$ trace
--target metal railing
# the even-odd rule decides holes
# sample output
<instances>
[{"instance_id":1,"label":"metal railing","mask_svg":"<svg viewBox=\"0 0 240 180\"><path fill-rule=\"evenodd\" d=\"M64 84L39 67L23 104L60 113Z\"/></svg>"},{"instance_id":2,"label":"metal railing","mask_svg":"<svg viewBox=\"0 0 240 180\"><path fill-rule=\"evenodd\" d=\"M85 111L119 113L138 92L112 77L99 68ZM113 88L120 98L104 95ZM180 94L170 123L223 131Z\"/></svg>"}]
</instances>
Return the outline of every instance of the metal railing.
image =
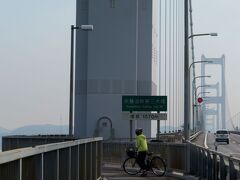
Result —
<instances>
[{"instance_id":1,"label":"metal railing","mask_svg":"<svg viewBox=\"0 0 240 180\"><path fill-rule=\"evenodd\" d=\"M189 141L185 143L173 143L153 142L149 142L149 151L152 151L157 154L160 154L163 159L165 159L167 166L167 170L170 171L175 170L188 173L208 180L215 179L229 179L231 180L240 179L240 159L230 156L225 155L222 153L211 150L195 144ZM128 147L135 146L135 142L130 142L105 141L103 144L103 163L113 163L122 164L126 157L126 150Z\"/></svg>"},{"instance_id":2,"label":"metal railing","mask_svg":"<svg viewBox=\"0 0 240 180\"><path fill-rule=\"evenodd\" d=\"M77 140L38 146L34 147L18 149L4 152L0 153L0 179L3 180L70 180L95 180L101 178L102 147L102 138L89 138L87 139L81 139Z\"/></svg>"},{"instance_id":3,"label":"metal railing","mask_svg":"<svg viewBox=\"0 0 240 180\"><path fill-rule=\"evenodd\" d=\"M148 148L150 152L154 152L154 154L160 155L165 161L166 162L168 171L174 170L178 170L182 172L187 172L187 163L186 165L187 160L186 159L188 151L187 152L187 147L186 143L175 143L153 142L149 142L148 144ZM103 163L109 164L113 163L114 164L122 164L123 162L126 158L126 148L135 146L135 142L125 141L117 142L117 140L114 141L103 141Z\"/></svg>"},{"instance_id":4,"label":"metal railing","mask_svg":"<svg viewBox=\"0 0 240 180\"><path fill-rule=\"evenodd\" d=\"M159 136L160 134L159 138L147 138L148 143L149 142L153 141L164 142L182 142L182 132L170 132L166 133L160 133ZM104 140L104 142L132 142L130 141L134 142L135 141L134 137L132 140L129 138L116 138L112 139Z\"/></svg>"},{"instance_id":5,"label":"metal railing","mask_svg":"<svg viewBox=\"0 0 240 180\"><path fill-rule=\"evenodd\" d=\"M188 142L190 150L190 173L209 180L214 179L222 179L220 180L229 179L231 180L240 179L240 159L225 155L222 153L211 150L208 149L189 142Z\"/></svg>"},{"instance_id":6,"label":"metal railing","mask_svg":"<svg viewBox=\"0 0 240 180\"><path fill-rule=\"evenodd\" d=\"M195 139L203 132L199 131L195 133L190 136L189 139L191 141L195 140Z\"/></svg>"}]
</instances>

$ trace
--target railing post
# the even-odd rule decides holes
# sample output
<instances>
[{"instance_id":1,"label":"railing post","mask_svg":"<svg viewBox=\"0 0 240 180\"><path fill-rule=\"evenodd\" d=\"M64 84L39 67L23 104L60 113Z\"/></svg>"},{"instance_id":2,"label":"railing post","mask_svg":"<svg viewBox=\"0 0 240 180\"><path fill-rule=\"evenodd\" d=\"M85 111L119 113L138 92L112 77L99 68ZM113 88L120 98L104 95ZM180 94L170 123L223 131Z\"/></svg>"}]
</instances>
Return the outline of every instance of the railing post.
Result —
<instances>
[{"instance_id":1,"label":"railing post","mask_svg":"<svg viewBox=\"0 0 240 180\"><path fill-rule=\"evenodd\" d=\"M97 179L97 147L96 143L98 142L93 142L91 143L92 145L92 168L91 166L92 170L92 179L95 180Z\"/></svg>"},{"instance_id":2,"label":"railing post","mask_svg":"<svg viewBox=\"0 0 240 180\"><path fill-rule=\"evenodd\" d=\"M98 141L97 143L97 147L98 151L96 152L98 152L97 157L97 170L98 168L97 173L98 177L100 177L102 173L101 170L102 170L101 166L102 168L102 157L103 159L102 155L103 157L102 151L103 153L103 146L102 141Z\"/></svg>"},{"instance_id":3,"label":"railing post","mask_svg":"<svg viewBox=\"0 0 240 180\"><path fill-rule=\"evenodd\" d=\"M220 160L220 178L221 180L225 180L226 178L226 173L227 175L226 169L226 165L225 165L223 157L221 155Z\"/></svg>"},{"instance_id":4,"label":"railing post","mask_svg":"<svg viewBox=\"0 0 240 180\"><path fill-rule=\"evenodd\" d=\"M22 180L22 159L19 159L19 180Z\"/></svg>"},{"instance_id":5,"label":"railing post","mask_svg":"<svg viewBox=\"0 0 240 180\"><path fill-rule=\"evenodd\" d=\"M75 145L71 147L71 180L78 180L78 176L79 178L78 174L79 170L78 172L79 162L78 145Z\"/></svg>"},{"instance_id":6,"label":"railing post","mask_svg":"<svg viewBox=\"0 0 240 180\"><path fill-rule=\"evenodd\" d=\"M37 154L29 157L23 157L22 160L20 158L19 160L23 161L20 163L21 171L21 175L20 175L22 180L33 180L31 179L38 180L42 180L42 171L41 154ZM0 178L1 180L1 176Z\"/></svg>"},{"instance_id":7,"label":"railing post","mask_svg":"<svg viewBox=\"0 0 240 180\"><path fill-rule=\"evenodd\" d=\"M205 178L206 178L207 174L206 176L207 168L207 158L205 150L202 150L203 160L203 168L202 177Z\"/></svg>"},{"instance_id":8,"label":"railing post","mask_svg":"<svg viewBox=\"0 0 240 180\"><path fill-rule=\"evenodd\" d=\"M200 148L197 148L197 157L198 161L197 162L198 166L197 170L198 168L197 175L201 177L201 166L202 168L201 161L201 152Z\"/></svg>"},{"instance_id":9,"label":"railing post","mask_svg":"<svg viewBox=\"0 0 240 180\"><path fill-rule=\"evenodd\" d=\"M41 153L41 179L44 180L44 155L45 154Z\"/></svg>"},{"instance_id":10,"label":"railing post","mask_svg":"<svg viewBox=\"0 0 240 180\"><path fill-rule=\"evenodd\" d=\"M186 145L187 149L186 160L187 161L186 166L187 164L186 169L189 174L190 170L190 143L187 143L187 147Z\"/></svg>"},{"instance_id":11,"label":"railing post","mask_svg":"<svg viewBox=\"0 0 240 180\"><path fill-rule=\"evenodd\" d=\"M70 152L68 151L70 151L69 147L67 148L65 148L59 149L59 176L60 180L69 180L70 168L69 166L70 162L69 158L70 154Z\"/></svg>"},{"instance_id":12,"label":"railing post","mask_svg":"<svg viewBox=\"0 0 240 180\"><path fill-rule=\"evenodd\" d=\"M208 174L207 172L207 178L208 180L212 180L213 165L211 164L213 164L212 161L211 155L208 151L207 154L207 170Z\"/></svg>"},{"instance_id":13,"label":"railing post","mask_svg":"<svg viewBox=\"0 0 240 180\"><path fill-rule=\"evenodd\" d=\"M87 152L86 154L87 148L87 144L81 144L79 147L79 152L80 156L79 159L80 164L79 171L80 172L79 175L79 180L85 180L87 179L86 175L87 169L87 162L86 164L87 158Z\"/></svg>"},{"instance_id":14,"label":"railing post","mask_svg":"<svg viewBox=\"0 0 240 180\"><path fill-rule=\"evenodd\" d=\"M72 173L71 168L71 147L68 148L69 154L69 168L68 172L69 174L68 179L71 180L71 171Z\"/></svg>"},{"instance_id":15,"label":"railing post","mask_svg":"<svg viewBox=\"0 0 240 180\"><path fill-rule=\"evenodd\" d=\"M59 180L59 148L57 151L57 180Z\"/></svg>"},{"instance_id":16,"label":"railing post","mask_svg":"<svg viewBox=\"0 0 240 180\"><path fill-rule=\"evenodd\" d=\"M79 180L80 176L80 161L79 163L80 159L80 155L79 152L80 148L78 147L80 146L78 143L77 150L77 180Z\"/></svg>"},{"instance_id":17,"label":"railing post","mask_svg":"<svg viewBox=\"0 0 240 180\"><path fill-rule=\"evenodd\" d=\"M190 172L191 174L195 174L196 171L194 170L196 169L195 166L195 157L194 159L195 155L195 147L194 149L193 145L190 144Z\"/></svg>"},{"instance_id":18,"label":"railing post","mask_svg":"<svg viewBox=\"0 0 240 180\"><path fill-rule=\"evenodd\" d=\"M229 161L229 179L233 180L232 179L234 180L237 179L237 172L234 166L234 164L232 160L230 158Z\"/></svg>"},{"instance_id":19,"label":"railing post","mask_svg":"<svg viewBox=\"0 0 240 180\"><path fill-rule=\"evenodd\" d=\"M214 180L218 178L218 172L217 163L218 165L217 160L217 155L215 154L213 154L213 178Z\"/></svg>"},{"instance_id":20,"label":"railing post","mask_svg":"<svg viewBox=\"0 0 240 180\"><path fill-rule=\"evenodd\" d=\"M86 176L87 180L92 180L92 167L91 169L92 165L92 143L87 143L86 145L87 149L86 156L87 156L86 167Z\"/></svg>"},{"instance_id":21,"label":"railing post","mask_svg":"<svg viewBox=\"0 0 240 180\"><path fill-rule=\"evenodd\" d=\"M91 142L89 143L90 147L90 165L89 163L90 167L89 165L90 173L90 179L94 180L93 179L93 168L92 170L93 164L93 146L92 148L93 143Z\"/></svg>"},{"instance_id":22,"label":"railing post","mask_svg":"<svg viewBox=\"0 0 240 180\"><path fill-rule=\"evenodd\" d=\"M51 151L44 153L44 175L43 179L46 180L57 180L57 150L53 150L55 151Z\"/></svg>"},{"instance_id":23,"label":"railing post","mask_svg":"<svg viewBox=\"0 0 240 180\"><path fill-rule=\"evenodd\" d=\"M197 174L198 172L198 166L199 168L198 164L199 160L198 162L198 148L196 147L194 147L194 160L195 158L194 165L194 170L195 168L194 174Z\"/></svg>"},{"instance_id":24,"label":"railing post","mask_svg":"<svg viewBox=\"0 0 240 180\"><path fill-rule=\"evenodd\" d=\"M203 151L200 147L200 162L199 160L200 164L200 170L199 168L200 174L201 179L203 176L204 171L203 173L204 169L204 162Z\"/></svg>"}]
</instances>

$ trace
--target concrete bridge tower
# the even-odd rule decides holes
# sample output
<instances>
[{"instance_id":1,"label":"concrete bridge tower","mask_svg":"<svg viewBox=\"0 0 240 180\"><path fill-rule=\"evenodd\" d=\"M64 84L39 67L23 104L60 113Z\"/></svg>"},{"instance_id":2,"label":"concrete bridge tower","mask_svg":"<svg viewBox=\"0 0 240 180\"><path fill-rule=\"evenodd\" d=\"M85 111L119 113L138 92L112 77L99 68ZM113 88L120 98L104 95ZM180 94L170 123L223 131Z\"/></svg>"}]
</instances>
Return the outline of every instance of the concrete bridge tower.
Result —
<instances>
[{"instance_id":1,"label":"concrete bridge tower","mask_svg":"<svg viewBox=\"0 0 240 180\"><path fill-rule=\"evenodd\" d=\"M206 103L204 103L203 108L204 109L206 109L206 104L216 104L217 106L217 110L218 111L214 112L219 114L219 107L221 110L221 116L218 115L217 117L216 128L221 128L225 129L226 127L226 109L225 104L226 100L225 87L225 58L224 54L221 58L207 58L203 55L201 59L203 61L208 61L211 63L201 63L201 75L206 75L206 66L219 65L221 66L221 78L219 82L214 86L210 85L213 87L202 87L202 92L206 91L206 89L216 88L217 89L217 93L216 96L210 97L208 97ZM202 85L206 85L205 80L205 78L202 78L201 83ZM207 121L206 120L206 116L211 115L206 112L204 115L203 120ZM219 85L220 84L220 88L218 87Z\"/></svg>"},{"instance_id":2,"label":"concrete bridge tower","mask_svg":"<svg viewBox=\"0 0 240 180\"><path fill-rule=\"evenodd\" d=\"M157 95L158 69L158 21L159 11L158 0L77 0L77 26L84 24L92 24L94 28L93 32L76 31L75 78L75 92L74 115L74 135L77 137L90 137L94 135L99 135L107 139L112 137L125 138L129 137L129 121L122 119L121 99L122 95ZM149 138L151 135L151 122L141 121L134 123L134 127L142 127Z\"/></svg>"}]
</instances>

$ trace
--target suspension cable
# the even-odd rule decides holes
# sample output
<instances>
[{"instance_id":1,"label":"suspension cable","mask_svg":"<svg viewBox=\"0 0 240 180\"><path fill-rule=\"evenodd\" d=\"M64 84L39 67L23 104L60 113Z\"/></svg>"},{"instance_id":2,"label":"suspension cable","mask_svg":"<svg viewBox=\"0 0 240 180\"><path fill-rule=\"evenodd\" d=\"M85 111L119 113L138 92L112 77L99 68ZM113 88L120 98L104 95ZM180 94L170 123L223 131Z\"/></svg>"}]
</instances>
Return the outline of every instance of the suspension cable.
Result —
<instances>
[{"instance_id":1,"label":"suspension cable","mask_svg":"<svg viewBox=\"0 0 240 180\"><path fill-rule=\"evenodd\" d=\"M175 108L176 113L175 116L175 125L174 125L176 132L178 128L177 127L178 111L178 98L179 98L177 94L178 94L178 67L179 69L178 64L178 32L177 34L178 30L178 6L177 8L178 3L177 0L174 1L176 1L175 4L176 10L175 17L176 15L175 20L175 38L176 36L175 41L175 47L176 59L175 57L176 65L176 70L175 77L176 83L175 98L176 99Z\"/></svg>"},{"instance_id":2,"label":"suspension cable","mask_svg":"<svg viewBox=\"0 0 240 180\"><path fill-rule=\"evenodd\" d=\"M162 43L161 45L162 39L162 3L161 3L162 1L160 0L159 5L159 10L160 8L159 15L159 94L161 97L161 76L162 78L161 73L162 72L161 69L162 53ZM161 120L158 120L157 126L158 126L159 131L161 131ZM159 133L161 132L157 132L157 136Z\"/></svg>"},{"instance_id":3,"label":"suspension cable","mask_svg":"<svg viewBox=\"0 0 240 180\"><path fill-rule=\"evenodd\" d=\"M171 31L172 33L172 25L171 27L172 23L171 25L172 21L172 9L171 11L172 5L172 0L169 0L169 52L168 50L169 56L169 84L168 82L169 87L168 91L169 97L169 122L168 129L170 133L171 120L172 116L171 117L172 111L171 103L172 105L171 100L172 100L171 95L171 68L172 62L171 64L172 58L171 60L172 55L171 57L172 53L172 50L171 45L172 47L171 41L172 35Z\"/></svg>"}]
</instances>

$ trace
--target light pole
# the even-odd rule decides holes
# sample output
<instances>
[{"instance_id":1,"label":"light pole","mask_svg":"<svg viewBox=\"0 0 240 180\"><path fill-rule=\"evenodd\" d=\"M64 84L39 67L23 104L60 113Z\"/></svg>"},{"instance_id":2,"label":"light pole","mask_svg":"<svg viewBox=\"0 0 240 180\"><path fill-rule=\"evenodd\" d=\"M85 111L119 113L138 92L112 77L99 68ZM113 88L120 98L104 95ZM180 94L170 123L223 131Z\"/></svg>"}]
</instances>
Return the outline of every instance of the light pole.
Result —
<instances>
[{"instance_id":1,"label":"light pole","mask_svg":"<svg viewBox=\"0 0 240 180\"><path fill-rule=\"evenodd\" d=\"M193 34L188 37L188 39L190 39L197 36L218 36L218 34L214 32L215 33L203 33L197 34Z\"/></svg>"},{"instance_id":2,"label":"light pole","mask_svg":"<svg viewBox=\"0 0 240 180\"><path fill-rule=\"evenodd\" d=\"M70 88L69 105L69 135L72 136L73 136L73 95L74 73L74 41L74 30L76 30L91 31L93 30L93 25L85 25L77 26L71 25L71 44L70 65Z\"/></svg>"},{"instance_id":3,"label":"light pole","mask_svg":"<svg viewBox=\"0 0 240 180\"><path fill-rule=\"evenodd\" d=\"M209 78L212 76L196 76L198 77L194 77L192 81L192 116L193 120L192 118L193 126L193 130L194 132L195 123L195 111L196 97L197 97L196 92L194 94L194 87L196 86L194 86L196 79L201 78ZM199 63L202 62L204 61L199 61ZM198 61L194 62L197 63L198 63ZM199 113L197 112L196 112L197 115ZM208 63L211 61L207 61Z\"/></svg>"},{"instance_id":4,"label":"light pole","mask_svg":"<svg viewBox=\"0 0 240 180\"><path fill-rule=\"evenodd\" d=\"M195 77L195 65L194 56L194 52L193 37L200 36L218 36L218 34L216 33L205 33L197 34L193 34L193 30L191 26L191 29L191 35L186 37L186 32L185 35L185 41L189 40L190 39L191 39L192 51L192 60L193 64L192 62L193 68L193 77ZM187 120L186 121L190 122L190 116L186 111L188 110L184 110L184 115L186 112L189 119ZM184 102L185 104L185 108L189 108L187 109L190 110L190 104L186 104L186 102ZM185 9L185 22L186 22L186 18L188 18L188 16L186 12L187 11L189 10L187 9ZM188 4L187 0L185 0L185 8L188 8ZM190 3L190 14L192 11L192 6L191 1L189 1ZM191 24L192 26L192 13L190 18L191 22ZM188 28L188 26L186 26L186 23L185 25L185 32L187 27ZM187 56L189 56L189 53L187 49ZM190 98L188 97L184 98L186 99ZM190 76L189 74L191 73L188 73L188 76ZM190 86L187 87L190 89ZM189 77L188 77L189 79L191 78ZM185 91L187 90L185 89L184 89ZM184 119L186 119L185 116ZM187 7L186 5L187 3ZM186 46L184 47L186 48ZM186 51L186 49L184 50ZM186 54L184 55L186 56ZM186 61L186 57L185 58ZM189 89L188 91L190 91ZM188 46L187 47L188 49ZM184 122L185 123L185 120Z\"/></svg>"},{"instance_id":5,"label":"light pole","mask_svg":"<svg viewBox=\"0 0 240 180\"><path fill-rule=\"evenodd\" d=\"M198 76L193 78L192 83L192 103L194 104L196 102L196 98L197 96L196 91L194 94L194 86L195 88L194 84L196 84L196 79L201 78L211 78L211 76L209 75L205 75L207 76Z\"/></svg>"},{"instance_id":6,"label":"light pole","mask_svg":"<svg viewBox=\"0 0 240 180\"><path fill-rule=\"evenodd\" d=\"M197 96L197 92L198 88L203 87L211 87L211 85L201 85L197 87L196 87L195 91L194 89L195 99ZM198 113L199 115L198 111L198 107L196 113L197 119L198 122ZM195 100L195 105L196 103L196 98ZM194 109L194 104L193 107ZM194 120L193 119L193 121L194 121ZM193 125L193 127L194 127L194 126Z\"/></svg>"},{"instance_id":7,"label":"light pole","mask_svg":"<svg viewBox=\"0 0 240 180\"><path fill-rule=\"evenodd\" d=\"M198 110L199 112L199 108L197 104L197 98L198 98L200 94L207 94L211 92L202 92L198 93L198 94L193 105L193 109L194 107L193 112L194 114L196 110L196 119L193 119L194 125L196 126L195 122L198 122L199 118L198 120L199 114ZM196 92L195 93L196 95Z\"/></svg>"},{"instance_id":8,"label":"light pole","mask_svg":"<svg viewBox=\"0 0 240 180\"><path fill-rule=\"evenodd\" d=\"M190 82L190 71L192 66L197 63L212 63L212 61L196 61L192 63L191 62L190 67L189 65L187 72L188 70L188 90L187 88L188 96L187 94L185 98L187 98L188 102L189 103L185 102L185 109L187 106L187 110L184 110L184 113L187 113L188 117L188 130L187 128L188 132L187 131L188 135L188 139L189 137L190 117L190 113L191 109L190 104L190 87L189 82L190 84L189 80ZM194 112L194 107L192 107L192 108ZM194 113L193 111L193 115L194 117ZM194 118L193 116L193 120L194 122ZM184 118L184 122L185 124L185 120ZM193 90L192 93L193 95ZM185 125L184 127L186 128ZM188 113L187 111L188 109Z\"/></svg>"},{"instance_id":9,"label":"light pole","mask_svg":"<svg viewBox=\"0 0 240 180\"><path fill-rule=\"evenodd\" d=\"M197 96L198 98L200 94L209 94L211 92L205 92L207 91L203 92L199 92Z\"/></svg>"},{"instance_id":10,"label":"light pole","mask_svg":"<svg viewBox=\"0 0 240 180\"><path fill-rule=\"evenodd\" d=\"M189 34L189 17L188 13L189 7L189 0L184 0L184 39L184 138L185 140L189 140L189 129L190 115L189 111L190 107L190 97L189 93L190 89L189 82L190 79L189 74L189 44L188 40Z\"/></svg>"},{"instance_id":11,"label":"light pole","mask_svg":"<svg viewBox=\"0 0 240 180\"><path fill-rule=\"evenodd\" d=\"M196 61L192 63L191 63L189 67L189 71L190 69L194 64L199 63L213 63L213 61Z\"/></svg>"},{"instance_id":12,"label":"light pole","mask_svg":"<svg viewBox=\"0 0 240 180\"><path fill-rule=\"evenodd\" d=\"M207 36L205 35L215 36L218 34L216 33L211 33L197 34L193 34L189 36L189 16L188 12L189 8L189 0L184 0L184 136L185 140L189 140L189 131L190 113L190 77L189 68L190 70L189 63L189 39L193 38L195 36ZM194 61L193 64L195 63Z\"/></svg>"},{"instance_id":13,"label":"light pole","mask_svg":"<svg viewBox=\"0 0 240 180\"><path fill-rule=\"evenodd\" d=\"M194 52L194 48L193 37L200 36L218 36L218 34L214 32L215 33L205 33L197 34L193 34L192 23L192 18L191 21L191 35L187 38L190 39L191 39L191 43L192 55L192 62L195 63L194 57L195 59ZM193 77L195 77L195 64L193 64ZM191 8L190 12L192 12L192 9L191 0L189 1L190 3L190 8Z\"/></svg>"},{"instance_id":14,"label":"light pole","mask_svg":"<svg viewBox=\"0 0 240 180\"><path fill-rule=\"evenodd\" d=\"M196 98L196 91L194 95L194 89L195 85L194 87L195 81L197 78L208 77L212 77L210 76L198 76L196 77L194 77L192 83L192 104L194 104L194 98L195 100ZM214 61L196 61L192 63L191 63L189 67L189 75L190 73L190 72L192 65L194 69L194 65L198 63L211 63ZM192 107L193 111L193 122L194 120L194 106ZM195 74L193 75L195 76ZM194 97L195 95L195 98ZM195 101L196 103L196 100Z\"/></svg>"},{"instance_id":15,"label":"light pole","mask_svg":"<svg viewBox=\"0 0 240 180\"><path fill-rule=\"evenodd\" d=\"M213 85L199 85L201 86L197 86L195 90L196 93L198 89L198 88L203 87L211 87Z\"/></svg>"}]
</instances>

